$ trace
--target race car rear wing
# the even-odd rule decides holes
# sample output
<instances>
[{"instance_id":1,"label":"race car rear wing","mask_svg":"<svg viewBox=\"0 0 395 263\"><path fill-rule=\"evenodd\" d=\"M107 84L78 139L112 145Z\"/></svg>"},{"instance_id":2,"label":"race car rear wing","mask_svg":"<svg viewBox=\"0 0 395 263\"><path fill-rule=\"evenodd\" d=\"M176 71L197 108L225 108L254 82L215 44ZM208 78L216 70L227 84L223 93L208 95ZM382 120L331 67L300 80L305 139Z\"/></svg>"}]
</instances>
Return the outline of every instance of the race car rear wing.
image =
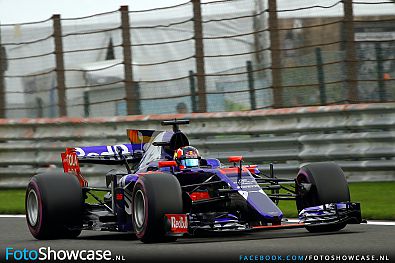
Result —
<instances>
[{"instance_id":1,"label":"race car rear wing","mask_svg":"<svg viewBox=\"0 0 395 263\"><path fill-rule=\"evenodd\" d=\"M141 158L141 154L144 150L144 144L119 144L117 145L91 146L81 147L77 147L73 148L77 156L80 163L85 163L108 164L115 164L121 162L123 158L121 158L120 153L129 161ZM136 153L139 152L139 154Z\"/></svg>"},{"instance_id":2,"label":"race car rear wing","mask_svg":"<svg viewBox=\"0 0 395 263\"><path fill-rule=\"evenodd\" d=\"M143 154L152 140L160 132L153 130L135 130L127 129L127 135L131 143L129 144L104 145L100 146L91 146L68 148L67 147L66 152L75 152L78 159L79 163L112 164L116 164L124 162L124 158L129 162L136 162L140 160Z\"/></svg>"},{"instance_id":3,"label":"race car rear wing","mask_svg":"<svg viewBox=\"0 0 395 263\"><path fill-rule=\"evenodd\" d=\"M88 183L81 173L79 163L113 164L119 164L127 162L134 162L140 161L147 146L158 133L154 130L127 130L127 134L131 142L130 144L105 145L101 146L88 146L82 147L66 148L65 152L60 154L61 156L64 172L69 173L74 173L77 177L82 187L86 187Z\"/></svg>"}]
</instances>

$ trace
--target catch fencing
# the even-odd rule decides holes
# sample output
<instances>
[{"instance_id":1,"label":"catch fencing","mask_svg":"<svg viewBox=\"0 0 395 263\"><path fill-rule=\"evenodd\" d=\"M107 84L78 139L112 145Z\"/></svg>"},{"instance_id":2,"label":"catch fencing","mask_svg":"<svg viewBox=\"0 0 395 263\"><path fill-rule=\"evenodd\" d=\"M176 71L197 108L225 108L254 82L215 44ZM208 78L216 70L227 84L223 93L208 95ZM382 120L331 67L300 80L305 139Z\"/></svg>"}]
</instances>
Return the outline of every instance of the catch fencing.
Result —
<instances>
[{"instance_id":1,"label":"catch fencing","mask_svg":"<svg viewBox=\"0 0 395 263\"><path fill-rule=\"evenodd\" d=\"M156 129L162 130L169 127L160 126L160 121L167 119L190 119L191 123L180 128L190 137L190 143L198 148L203 158L218 158L222 163L227 164L227 156L236 155L243 155L246 164L251 163L259 164L264 173L268 174L270 162L274 163L275 174L281 177L294 178L300 166L307 162L334 161L344 168L348 181L376 181L395 180L395 103L390 103L377 104L337 105L332 106L261 110L245 112L221 113L202 113L167 115L147 115L101 118L72 118L12 119L0 121L0 187L25 187L29 177L39 172L48 171L49 165L61 168L60 153L67 147L102 145L113 145L127 142L126 129ZM104 173L115 167L103 165L83 165L82 170L92 185L104 185Z\"/></svg>"},{"instance_id":2,"label":"catch fencing","mask_svg":"<svg viewBox=\"0 0 395 263\"><path fill-rule=\"evenodd\" d=\"M321 4L307 6L303 1L271 0L245 0L201 2L197 0L192 0L175 6L145 10L131 10L126 6L111 12L76 18L66 18L56 15L44 21L19 24L0 24L0 117L16 118L25 117L91 117L148 114L167 114L189 112L222 112L315 105L395 101L395 3L391 1L354 0L338 1L317 1Z\"/></svg>"}]
</instances>

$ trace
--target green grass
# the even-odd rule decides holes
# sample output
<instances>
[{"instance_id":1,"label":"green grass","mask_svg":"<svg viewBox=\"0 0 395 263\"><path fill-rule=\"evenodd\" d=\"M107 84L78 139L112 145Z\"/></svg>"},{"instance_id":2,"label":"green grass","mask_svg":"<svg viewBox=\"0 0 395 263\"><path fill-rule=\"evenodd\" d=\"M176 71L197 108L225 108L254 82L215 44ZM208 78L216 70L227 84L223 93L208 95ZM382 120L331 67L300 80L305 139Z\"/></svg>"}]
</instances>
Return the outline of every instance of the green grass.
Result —
<instances>
[{"instance_id":1,"label":"green grass","mask_svg":"<svg viewBox=\"0 0 395 263\"><path fill-rule=\"evenodd\" d=\"M0 190L0 214L24 214L25 212L24 204L25 194L25 190L19 189L6 189L4 190ZM106 192L98 192L94 191L94 194L100 198L102 200L105 193ZM87 202L90 203L97 203L97 202L94 198L89 195L88 196Z\"/></svg>"},{"instance_id":2,"label":"green grass","mask_svg":"<svg viewBox=\"0 0 395 263\"><path fill-rule=\"evenodd\" d=\"M25 190L17 189L8 189L6 190L0 190L0 213L3 214L17 214L24 213L24 206Z\"/></svg>"},{"instance_id":3,"label":"green grass","mask_svg":"<svg viewBox=\"0 0 395 263\"><path fill-rule=\"evenodd\" d=\"M361 203L361 207L362 217L365 219L376 219L395 220L395 182L365 182L361 183L350 183L349 185L351 197L352 201ZM282 210L286 217L297 217L296 207L295 202L289 201L280 201L279 206L281 210Z\"/></svg>"},{"instance_id":4,"label":"green grass","mask_svg":"<svg viewBox=\"0 0 395 263\"><path fill-rule=\"evenodd\" d=\"M363 217L367 219L388 219L395 220L395 182L382 182L378 183L354 183L350 185L351 200L361 202L361 209Z\"/></svg>"},{"instance_id":5,"label":"green grass","mask_svg":"<svg viewBox=\"0 0 395 263\"><path fill-rule=\"evenodd\" d=\"M360 202L363 218L368 219L395 220L395 182L375 182L373 183L368 182L364 183L351 183L349 184L351 196L351 201ZM19 214L24 213L24 201L25 191L20 189L12 189L8 190L0 190L0 214ZM286 217L297 217L295 202L291 201L280 201L279 206L284 213ZM88 202L92 203L96 201L92 197L88 197ZM104 196L103 193L94 193L100 197Z\"/></svg>"}]
</instances>

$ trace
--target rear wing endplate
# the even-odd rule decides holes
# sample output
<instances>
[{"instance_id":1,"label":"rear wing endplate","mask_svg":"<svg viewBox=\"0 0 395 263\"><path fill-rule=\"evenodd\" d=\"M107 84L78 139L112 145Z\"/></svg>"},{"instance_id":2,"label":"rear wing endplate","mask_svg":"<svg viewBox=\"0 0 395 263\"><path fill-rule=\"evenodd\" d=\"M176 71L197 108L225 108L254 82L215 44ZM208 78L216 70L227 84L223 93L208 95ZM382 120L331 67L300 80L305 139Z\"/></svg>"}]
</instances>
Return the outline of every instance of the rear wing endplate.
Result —
<instances>
[{"instance_id":1,"label":"rear wing endplate","mask_svg":"<svg viewBox=\"0 0 395 263\"><path fill-rule=\"evenodd\" d=\"M60 154L62 155L61 156L63 167L65 173L72 173L76 175L81 186L82 187L87 187L88 183L86 179L82 176L80 169L79 162L77 155L74 149L72 148L67 148L65 152Z\"/></svg>"}]
</instances>

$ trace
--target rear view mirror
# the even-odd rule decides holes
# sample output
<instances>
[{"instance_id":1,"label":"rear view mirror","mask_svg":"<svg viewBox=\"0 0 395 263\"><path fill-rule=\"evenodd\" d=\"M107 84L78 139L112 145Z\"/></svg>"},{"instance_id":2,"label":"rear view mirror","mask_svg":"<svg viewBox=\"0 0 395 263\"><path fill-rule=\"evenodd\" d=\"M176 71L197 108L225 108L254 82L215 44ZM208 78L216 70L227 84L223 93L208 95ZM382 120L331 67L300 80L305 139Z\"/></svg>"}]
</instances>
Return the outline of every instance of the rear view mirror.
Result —
<instances>
[{"instance_id":1,"label":"rear view mirror","mask_svg":"<svg viewBox=\"0 0 395 263\"><path fill-rule=\"evenodd\" d=\"M243 157L241 156L229 156L228 159L229 163L230 162L236 163L239 162L243 160Z\"/></svg>"},{"instance_id":2,"label":"rear view mirror","mask_svg":"<svg viewBox=\"0 0 395 263\"><path fill-rule=\"evenodd\" d=\"M158 164L159 168L166 167L176 167L177 165L176 161L159 161Z\"/></svg>"}]
</instances>

